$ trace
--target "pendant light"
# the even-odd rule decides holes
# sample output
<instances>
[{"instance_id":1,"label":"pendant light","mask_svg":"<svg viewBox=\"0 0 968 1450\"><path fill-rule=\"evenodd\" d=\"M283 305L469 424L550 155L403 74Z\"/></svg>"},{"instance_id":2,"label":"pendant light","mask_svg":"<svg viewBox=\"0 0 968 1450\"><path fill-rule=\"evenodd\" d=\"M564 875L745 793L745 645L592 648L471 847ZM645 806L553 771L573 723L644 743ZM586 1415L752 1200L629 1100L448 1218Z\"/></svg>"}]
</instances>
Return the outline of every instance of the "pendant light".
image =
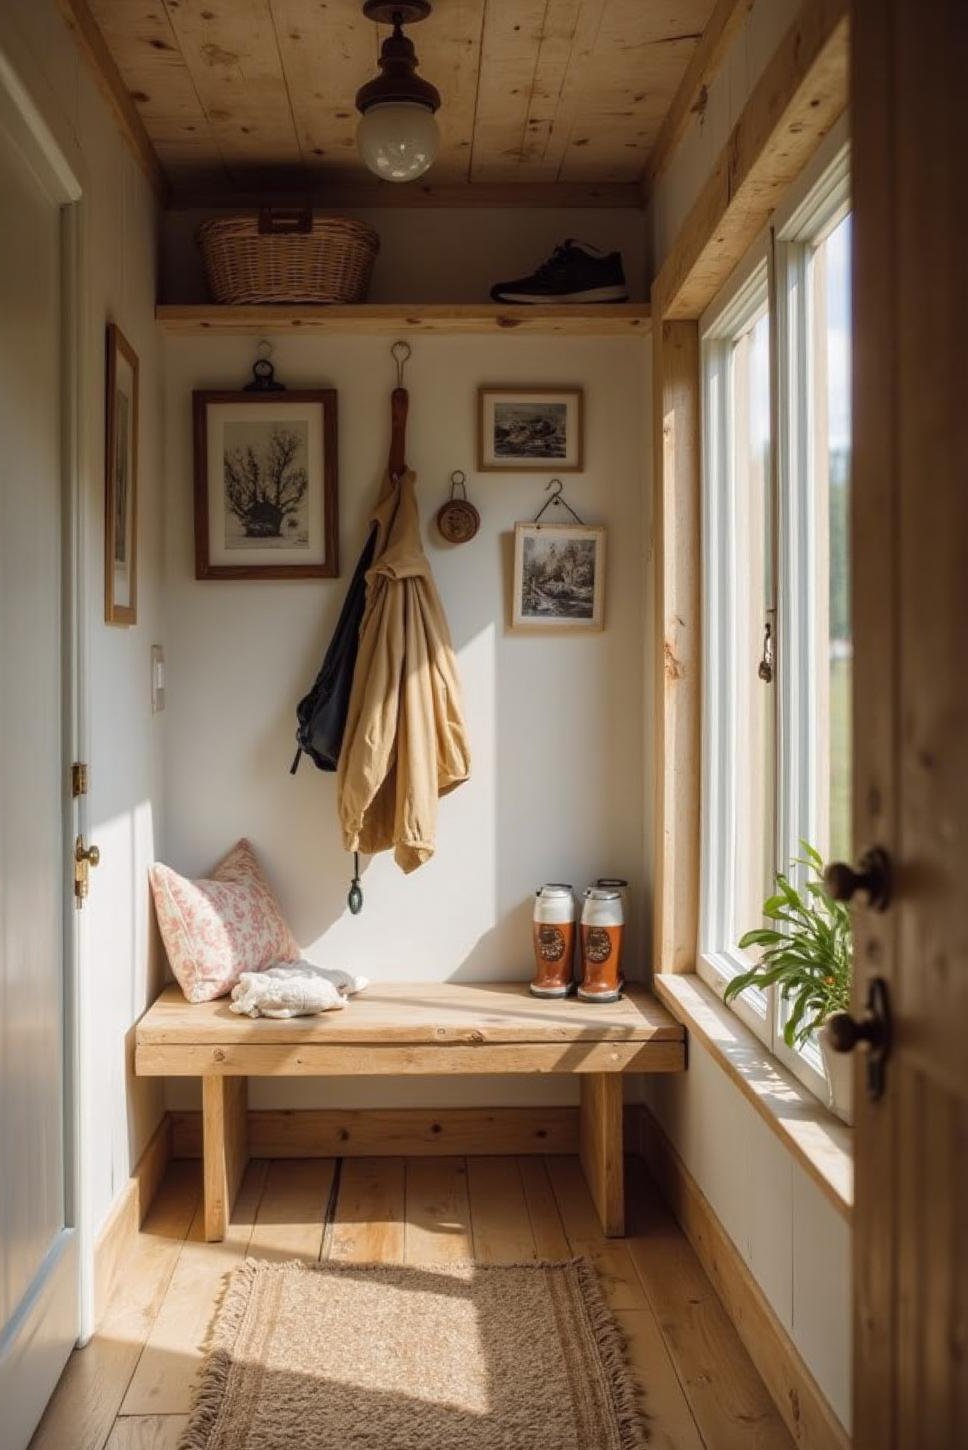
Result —
<instances>
[{"instance_id":1,"label":"pendant light","mask_svg":"<svg viewBox=\"0 0 968 1450\"><path fill-rule=\"evenodd\" d=\"M381 74L360 87L355 102L361 116L357 131L358 152L367 167L381 179L396 182L412 181L426 172L436 157L440 139L434 114L441 104L438 89L416 74L417 59L412 42L403 34L403 26L425 19L431 12L430 0L365 0L362 11L369 20L394 26L392 35L383 42L379 64Z\"/></svg>"}]
</instances>

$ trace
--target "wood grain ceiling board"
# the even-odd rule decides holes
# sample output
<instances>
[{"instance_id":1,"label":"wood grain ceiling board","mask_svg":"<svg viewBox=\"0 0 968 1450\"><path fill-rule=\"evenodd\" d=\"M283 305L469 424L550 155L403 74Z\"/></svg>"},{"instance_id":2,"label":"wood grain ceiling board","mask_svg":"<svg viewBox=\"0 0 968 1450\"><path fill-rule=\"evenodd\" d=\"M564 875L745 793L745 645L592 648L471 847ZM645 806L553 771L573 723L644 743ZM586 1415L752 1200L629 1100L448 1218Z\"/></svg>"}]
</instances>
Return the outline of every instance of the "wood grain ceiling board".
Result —
<instances>
[{"instance_id":1,"label":"wood grain ceiling board","mask_svg":"<svg viewBox=\"0 0 968 1450\"><path fill-rule=\"evenodd\" d=\"M481 42L477 104L469 179L473 181L510 181L518 179L529 104L533 89L543 27L548 0L487 0Z\"/></svg>"},{"instance_id":2,"label":"wood grain ceiling board","mask_svg":"<svg viewBox=\"0 0 968 1450\"><path fill-rule=\"evenodd\" d=\"M378 44L375 28L356 4L323 4L318 0L268 0L303 161L310 171L344 177L359 170L356 142L357 113L353 100L361 78L376 72Z\"/></svg>"},{"instance_id":3,"label":"wood grain ceiling board","mask_svg":"<svg viewBox=\"0 0 968 1450\"><path fill-rule=\"evenodd\" d=\"M171 175L183 170L206 171L213 179L228 180L216 151L213 166L212 143L208 121L161 0L149 0L134 7L123 0L89 0L89 7L132 98L161 164Z\"/></svg>"},{"instance_id":4,"label":"wood grain ceiling board","mask_svg":"<svg viewBox=\"0 0 968 1450\"><path fill-rule=\"evenodd\" d=\"M530 179L551 181L556 180L570 136L582 88L583 67L594 48L607 0L548 0L544 30L540 41L533 88L529 102L521 159Z\"/></svg>"},{"instance_id":5,"label":"wood grain ceiling board","mask_svg":"<svg viewBox=\"0 0 968 1450\"><path fill-rule=\"evenodd\" d=\"M713 6L710 0L672 0L663 4L645 4L640 0L607 0L593 48L582 64L583 81L568 143L559 168L558 180L629 181L641 176L665 114L698 43Z\"/></svg>"},{"instance_id":6,"label":"wood grain ceiling board","mask_svg":"<svg viewBox=\"0 0 968 1450\"><path fill-rule=\"evenodd\" d=\"M265 172L301 174L303 162L275 28L267 0L163 0L171 25L209 123L211 134L228 172L234 177Z\"/></svg>"},{"instance_id":7,"label":"wood grain ceiling board","mask_svg":"<svg viewBox=\"0 0 968 1450\"><path fill-rule=\"evenodd\" d=\"M411 31L423 74L441 90L441 151L426 180L433 185L477 184L630 183L640 179L664 118L716 0L436 0L431 18ZM182 192L202 186L296 188L330 179L344 184L367 181L356 153L354 96L359 85L374 74L384 31L366 21L356 0L90 0L93 13L172 183Z\"/></svg>"}]
</instances>

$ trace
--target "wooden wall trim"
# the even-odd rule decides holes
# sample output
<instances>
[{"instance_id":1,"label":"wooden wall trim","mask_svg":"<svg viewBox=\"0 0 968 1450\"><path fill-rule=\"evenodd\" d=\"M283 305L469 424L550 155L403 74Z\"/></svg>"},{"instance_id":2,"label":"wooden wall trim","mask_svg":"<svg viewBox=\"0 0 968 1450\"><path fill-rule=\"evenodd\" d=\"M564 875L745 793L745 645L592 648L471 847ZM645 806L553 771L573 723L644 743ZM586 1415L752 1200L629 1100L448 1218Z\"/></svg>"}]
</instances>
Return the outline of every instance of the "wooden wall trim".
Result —
<instances>
[{"instance_id":1,"label":"wooden wall trim","mask_svg":"<svg viewBox=\"0 0 968 1450\"><path fill-rule=\"evenodd\" d=\"M97 1238L94 1251L94 1282L95 1322L99 1324L117 1279L118 1272L126 1259L163 1178L172 1153L172 1135L170 1117L166 1111L122 1191L117 1197Z\"/></svg>"},{"instance_id":2,"label":"wooden wall trim","mask_svg":"<svg viewBox=\"0 0 968 1450\"><path fill-rule=\"evenodd\" d=\"M364 1109L348 1110L248 1110L248 1141L251 1158L465 1155L574 1154L579 1148L578 1107L535 1108ZM171 1111L173 1158L201 1156L201 1112Z\"/></svg>"},{"instance_id":3,"label":"wooden wall trim","mask_svg":"<svg viewBox=\"0 0 968 1450\"><path fill-rule=\"evenodd\" d=\"M850 1438L741 1255L653 1115L643 1105L636 1110L639 1132L638 1149L659 1189L686 1234L768 1390L796 1445L805 1450L849 1450Z\"/></svg>"},{"instance_id":4,"label":"wooden wall trim","mask_svg":"<svg viewBox=\"0 0 968 1450\"><path fill-rule=\"evenodd\" d=\"M794 181L846 107L848 98L849 40L848 0L808 0L779 46L749 98L652 288L654 319L698 318L767 221L786 188Z\"/></svg>"},{"instance_id":5,"label":"wooden wall trim","mask_svg":"<svg viewBox=\"0 0 968 1450\"><path fill-rule=\"evenodd\" d=\"M698 935L701 675L700 566L700 370L698 324L691 321L666 321L653 329L654 431L654 497L653 516L656 640L654 717L654 787L655 833L653 970L657 972L694 972Z\"/></svg>"},{"instance_id":6,"label":"wooden wall trim","mask_svg":"<svg viewBox=\"0 0 968 1450\"><path fill-rule=\"evenodd\" d=\"M59 8L68 27L72 32L77 46L93 73L100 89L111 109L122 135L150 184L160 204L165 205L168 195L168 183L136 106L107 47L102 34L85 0L58 0Z\"/></svg>"},{"instance_id":7,"label":"wooden wall trim","mask_svg":"<svg viewBox=\"0 0 968 1450\"><path fill-rule=\"evenodd\" d=\"M517 208L540 209L554 208L643 209L645 200L640 182L489 182L459 183L419 182L398 186L379 181L335 181L314 185L307 191L282 190L261 192L248 189L216 189L183 184L172 191L171 209L212 211L227 207L232 213L257 209L265 205L284 207L310 205L326 209L335 208Z\"/></svg>"},{"instance_id":8,"label":"wooden wall trim","mask_svg":"<svg viewBox=\"0 0 968 1450\"><path fill-rule=\"evenodd\" d=\"M704 113L709 87L720 69L730 44L752 8L754 0L718 0L662 124L647 162L644 175L644 188L646 198L659 177L667 168L693 116Z\"/></svg>"}]
</instances>

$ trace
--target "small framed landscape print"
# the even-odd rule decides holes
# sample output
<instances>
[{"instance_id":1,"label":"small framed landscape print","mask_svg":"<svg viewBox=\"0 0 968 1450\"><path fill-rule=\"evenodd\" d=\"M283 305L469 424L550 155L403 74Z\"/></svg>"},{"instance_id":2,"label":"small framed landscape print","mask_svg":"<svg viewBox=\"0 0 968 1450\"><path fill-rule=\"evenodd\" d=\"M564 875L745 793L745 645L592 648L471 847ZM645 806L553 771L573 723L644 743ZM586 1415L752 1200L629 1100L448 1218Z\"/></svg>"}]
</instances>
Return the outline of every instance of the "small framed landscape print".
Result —
<instances>
[{"instance_id":1,"label":"small framed landscape print","mask_svg":"<svg viewBox=\"0 0 968 1450\"><path fill-rule=\"evenodd\" d=\"M337 577L338 569L337 395L334 389L256 393L196 391L193 395L194 421L196 579L285 579Z\"/></svg>"},{"instance_id":2,"label":"small framed landscape print","mask_svg":"<svg viewBox=\"0 0 968 1450\"><path fill-rule=\"evenodd\" d=\"M516 630L602 630L604 625L605 554L606 534L605 528L573 524L545 525L519 523L515 527L514 574L512 628Z\"/></svg>"},{"instance_id":3,"label":"small framed landscape print","mask_svg":"<svg viewBox=\"0 0 968 1450\"><path fill-rule=\"evenodd\" d=\"M479 389L479 453L478 466L480 471L509 471L546 470L551 466L555 472L580 471L583 465L583 394L581 388L502 388L487 386Z\"/></svg>"},{"instance_id":4,"label":"small framed landscape print","mask_svg":"<svg viewBox=\"0 0 968 1450\"><path fill-rule=\"evenodd\" d=\"M118 625L134 625L137 621L137 492L138 470L138 397L139 367L137 355L114 323L107 327L106 343L105 530L105 622Z\"/></svg>"}]
</instances>

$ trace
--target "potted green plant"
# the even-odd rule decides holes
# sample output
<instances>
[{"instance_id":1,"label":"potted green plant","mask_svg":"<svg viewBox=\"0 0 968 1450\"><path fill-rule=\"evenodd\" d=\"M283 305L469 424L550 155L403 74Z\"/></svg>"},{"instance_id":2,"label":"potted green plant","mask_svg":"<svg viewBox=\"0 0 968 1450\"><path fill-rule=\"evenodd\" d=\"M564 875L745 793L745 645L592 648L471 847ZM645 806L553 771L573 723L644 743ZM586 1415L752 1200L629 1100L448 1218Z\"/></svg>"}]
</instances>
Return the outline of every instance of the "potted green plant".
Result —
<instances>
[{"instance_id":1,"label":"potted green plant","mask_svg":"<svg viewBox=\"0 0 968 1450\"><path fill-rule=\"evenodd\" d=\"M785 873L776 873L776 892L764 902L763 915L772 924L745 932L738 945L743 949L758 948L763 951L755 967L730 979L724 991L724 1000L729 1003L748 987L776 987L790 1010L782 1032L789 1047L799 1047L817 1031L827 1080L829 1108L845 1121L851 1122L851 1065L849 1057L832 1051L824 1025L831 1013L850 1010L853 944L850 914L844 905L831 899L823 883L824 863L817 850L801 840L804 857L793 862L806 868L809 876L800 892Z\"/></svg>"}]
</instances>

